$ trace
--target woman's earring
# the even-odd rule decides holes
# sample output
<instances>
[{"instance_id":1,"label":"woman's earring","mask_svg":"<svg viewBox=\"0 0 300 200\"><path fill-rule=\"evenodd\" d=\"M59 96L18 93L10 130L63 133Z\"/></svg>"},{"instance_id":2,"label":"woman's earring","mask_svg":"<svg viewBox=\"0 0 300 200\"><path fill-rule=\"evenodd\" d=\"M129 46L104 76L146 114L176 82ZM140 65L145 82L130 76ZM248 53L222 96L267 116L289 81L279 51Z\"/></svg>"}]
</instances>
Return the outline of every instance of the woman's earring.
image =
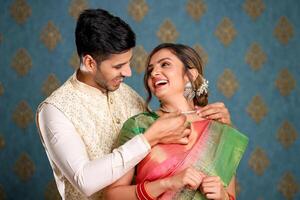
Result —
<instances>
[{"instance_id":1,"label":"woman's earring","mask_svg":"<svg viewBox=\"0 0 300 200\"><path fill-rule=\"evenodd\" d=\"M191 82L188 82L185 86L184 90L184 94L183 94L186 99L190 101L191 100L195 97L195 91L193 89Z\"/></svg>"}]
</instances>

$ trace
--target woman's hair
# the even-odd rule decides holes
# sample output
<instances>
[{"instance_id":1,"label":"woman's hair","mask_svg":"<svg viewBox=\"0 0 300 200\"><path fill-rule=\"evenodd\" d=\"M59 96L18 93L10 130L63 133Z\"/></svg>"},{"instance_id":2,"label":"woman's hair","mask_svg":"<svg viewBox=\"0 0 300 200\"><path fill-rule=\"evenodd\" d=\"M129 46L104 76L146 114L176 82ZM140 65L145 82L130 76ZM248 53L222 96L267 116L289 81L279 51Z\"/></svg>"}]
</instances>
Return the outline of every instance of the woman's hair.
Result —
<instances>
[{"instance_id":1,"label":"woman's hair","mask_svg":"<svg viewBox=\"0 0 300 200\"><path fill-rule=\"evenodd\" d=\"M203 81L203 67L202 60L198 53L192 48L188 46L181 44L166 43L162 43L153 49L152 51L149 55L146 62L146 68L144 76L144 84L147 91L148 97L147 95L146 103L147 109L152 97L152 95L150 89L148 85L148 79L151 73L147 68L153 55L157 52L162 49L167 49L169 50L183 63L184 67L184 72L188 74L187 75L192 85L194 91L198 89L202 85ZM195 95L193 99L194 104L199 106L203 106L207 105L208 101L208 95L207 93L203 93L199 96ZM192 76L189 71L189 69L197 69L199 75L198 76L195 80L195 81L192 80Z\"/></svg>"}]
</instances>

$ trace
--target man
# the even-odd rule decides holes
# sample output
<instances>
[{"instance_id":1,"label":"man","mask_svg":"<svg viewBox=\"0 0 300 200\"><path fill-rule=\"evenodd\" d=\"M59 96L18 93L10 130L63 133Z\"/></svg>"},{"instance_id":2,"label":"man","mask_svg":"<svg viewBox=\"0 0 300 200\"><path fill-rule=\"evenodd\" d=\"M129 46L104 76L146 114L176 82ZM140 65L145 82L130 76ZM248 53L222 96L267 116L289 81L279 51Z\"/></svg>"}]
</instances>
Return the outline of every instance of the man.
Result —
<instances>
[{"instance_id":1,"label":"man","mask_svg":"<svg viewBox=\"0 0 300 200\"><path fill-rule=\"evenodd\" d=\"M130 62L132 55L132 50L135 45L135 35L128 24L104 10L98 9L90 9L83 12L79 17L76 27L75 35L77 50L80 59L81 67L62 86L51 94L39 107L37 113L37 123L42 141L52 168L59 192L63 199L102 199L101 190L112 183L123 175L145 157L153 146L158 143L187 143L190 130L185 128L185 117L179 113L173 113L159 119L142 135L137 136L119 148L114 149L118 135L124 121L130 117L145 110L144 103L140 96L123 82L125 77L131 76ZM223 104L213 104L202 110L202 115L208 115L230 124L229 113Z\"/></svg>"}]
</instances>

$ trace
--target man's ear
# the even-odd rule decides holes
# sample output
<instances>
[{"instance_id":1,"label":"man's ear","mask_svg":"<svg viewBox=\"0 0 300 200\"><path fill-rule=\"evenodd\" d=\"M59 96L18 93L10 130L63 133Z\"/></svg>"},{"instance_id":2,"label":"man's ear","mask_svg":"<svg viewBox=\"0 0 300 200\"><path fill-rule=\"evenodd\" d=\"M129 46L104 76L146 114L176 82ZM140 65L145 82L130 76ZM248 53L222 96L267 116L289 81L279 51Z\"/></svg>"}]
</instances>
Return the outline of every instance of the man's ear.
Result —
<instances>
[{"instance_id":1,"label":"man's ear","mask_svg":"<svg viewBox=\"0 0 300 200\"><path fill-rule=\"evenodd\" d=\"M193 81L197 80L196 79L199 75L198 70L195 68L191 68L193 69L188 69L189 72L191 76L192 80Z\"/></svg>"},{"instance_id":2,"label":"man's ear","mask_svg":"<svg viewBox=\"0 0 300 200\"><path fill-rule=\"evenodd\" d=\"M95 60L91 57L93 56L91 56L87 54L88 55L85 55L82 59L83 65L85 66L85 70L92 73L96 72L97 68L97 64Z\"/></svg>"}]
</instances>

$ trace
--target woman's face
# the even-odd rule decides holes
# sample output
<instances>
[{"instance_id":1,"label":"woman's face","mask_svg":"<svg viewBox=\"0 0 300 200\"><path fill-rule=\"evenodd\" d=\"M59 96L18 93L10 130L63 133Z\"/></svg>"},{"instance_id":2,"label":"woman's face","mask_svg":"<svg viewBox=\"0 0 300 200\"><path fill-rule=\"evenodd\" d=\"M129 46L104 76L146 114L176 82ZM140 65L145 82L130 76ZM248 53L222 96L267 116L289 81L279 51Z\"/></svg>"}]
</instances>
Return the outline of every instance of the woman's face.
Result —
<instances>
[{"instance_id":1,"label":"woman's face","mask_svg":"<svg viewBox=\"0 0 300 200\"><path fill-rule=\"evenodd\" d=\"M148 78L148 85L150 89L152 94L156 96L160 100L161 100L179 95L183 96L183 93L185 85L188 81L188 77L184 71L184 66L182 62L168 49L161 49L152 56L150 60L149 64L147 68Z\"/></svg>"}]
</instances>

